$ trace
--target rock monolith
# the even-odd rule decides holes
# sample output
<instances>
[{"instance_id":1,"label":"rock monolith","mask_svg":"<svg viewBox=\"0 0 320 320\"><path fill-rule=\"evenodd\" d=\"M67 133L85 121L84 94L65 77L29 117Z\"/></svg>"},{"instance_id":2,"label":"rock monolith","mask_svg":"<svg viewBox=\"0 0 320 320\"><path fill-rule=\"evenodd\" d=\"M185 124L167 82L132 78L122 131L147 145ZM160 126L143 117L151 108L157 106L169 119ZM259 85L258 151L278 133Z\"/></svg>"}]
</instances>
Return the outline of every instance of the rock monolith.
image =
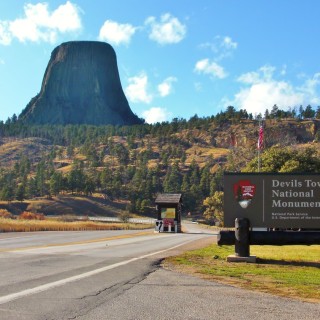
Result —
<instances>
[{"instance_id":1,"label":"rock monolith","mask_svg":"<svg viewBox=\"0 0 320 320\"><path fill-rule=\"evenodd\" d=\"M54 49L44 75L40 93L33 97L19 117L24 123L33 124L80 124L103 125L109 124L116 125L129 125L142 123L142 120L133 113L124 94L120 80L115 52L111 45L103 42L91 41L74 41L63 43Z\"/></svg>"}]
</instances>

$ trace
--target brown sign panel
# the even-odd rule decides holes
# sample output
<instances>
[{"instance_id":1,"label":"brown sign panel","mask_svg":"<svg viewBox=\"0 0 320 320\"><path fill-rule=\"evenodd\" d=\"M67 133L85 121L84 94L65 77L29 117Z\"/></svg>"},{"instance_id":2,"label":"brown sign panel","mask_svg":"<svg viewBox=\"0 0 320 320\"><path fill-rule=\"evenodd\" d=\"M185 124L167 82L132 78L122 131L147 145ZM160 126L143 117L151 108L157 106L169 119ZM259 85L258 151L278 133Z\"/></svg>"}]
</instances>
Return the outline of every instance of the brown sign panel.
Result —
<instances>
[{"instance_id":1,"label":"brown sign panel","mask_svg":"<svg viewBox=\"0 0 320 320\"><path fill-rule=\"evenodd\" d=\"M320 174L293 174L259 173L225 173L224 178L224 225L227 227L234 227L236 218L249 218L251 227L284 228L303 228L320 229Z\"/></svg>"}]
</instances>

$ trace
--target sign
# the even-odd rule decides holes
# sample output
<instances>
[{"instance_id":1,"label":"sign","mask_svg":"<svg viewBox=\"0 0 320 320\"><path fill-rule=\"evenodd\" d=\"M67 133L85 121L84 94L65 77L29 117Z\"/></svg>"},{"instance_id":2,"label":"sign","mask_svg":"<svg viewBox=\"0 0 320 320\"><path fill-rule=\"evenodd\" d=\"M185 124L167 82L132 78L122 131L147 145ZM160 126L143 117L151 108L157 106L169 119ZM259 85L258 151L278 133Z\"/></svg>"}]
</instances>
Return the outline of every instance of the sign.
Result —
<instances>
[{"instance_id":1,"label":"sign","mask_svg":"<svg viewBox=\"0 0 320 320\"><path fill-rule=\"evenodd\" d=\"M255 192L256 186L251 184L252 183L248 180L240 180L239 182L234 184L233 189L235 198L238 202L241 207L245 209L248 207L255 194Z\"/></svg>"},{"instance_id":2,"label":"sign","mask_svg":"<svg viewBox=\"0 0 320 320\"><path fill-rule=\"evenodd\" d=\"M163 219L167 218L174 219L176 215L176 209L174 208L161 208L161 218Z\"/></svg>"},{"instance_id":3,"label":"sign","mask_svg":"<svg viewBox=\"0 0 320 320\"><path fill-rule=\"evenodd\" d=\"M163 221L164 226L167 227L170 225L173 227L174 225L174 219L168 218L164 218Z\"/></svg>"},{"instance_id":4,"label":"sign","mask_svg":"<svg viewBox=\"0 0 320 320\"><path fill-rule=\"evenodd\" d=\"M236 218L249 218L251 227L284 228L303 228L320 229L320 174L287 174L265 173L225 173L224 178L224 225L227 227L234 227Z\"/></svg>"}]
</instances>

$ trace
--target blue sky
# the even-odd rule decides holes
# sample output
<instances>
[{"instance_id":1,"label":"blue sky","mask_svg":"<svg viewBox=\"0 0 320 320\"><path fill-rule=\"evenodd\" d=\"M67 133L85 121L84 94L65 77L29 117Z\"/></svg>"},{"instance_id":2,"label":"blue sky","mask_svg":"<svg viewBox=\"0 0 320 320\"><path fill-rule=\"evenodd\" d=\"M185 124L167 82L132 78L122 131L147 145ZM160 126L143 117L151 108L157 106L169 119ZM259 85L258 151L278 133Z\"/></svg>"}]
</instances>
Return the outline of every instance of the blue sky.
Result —
<instances>
[{"instance_id":1,"label":"blue sky","mask_svg":"<svg viewBox=\"0 0 320 320\"><path fill-rule=\"evenodd\" d=\"M283 109L309 105L315 108L320 104L320 26L319 22L320 0L224 0L115 0L55 0L43 2L30 0L0 0L0 120L4 121L14 114L19 115L30 100L40 91L43 75L53 49L63 42L74 40L95 40L109 42L116 51L121 82L131 108L138 116L145 118L147 122L168 121L175 117L188 119L195 114L202 117L213 115L231 105L237 109L244 108L255 115L276 104Z\"/></svg>"}]
</instances>

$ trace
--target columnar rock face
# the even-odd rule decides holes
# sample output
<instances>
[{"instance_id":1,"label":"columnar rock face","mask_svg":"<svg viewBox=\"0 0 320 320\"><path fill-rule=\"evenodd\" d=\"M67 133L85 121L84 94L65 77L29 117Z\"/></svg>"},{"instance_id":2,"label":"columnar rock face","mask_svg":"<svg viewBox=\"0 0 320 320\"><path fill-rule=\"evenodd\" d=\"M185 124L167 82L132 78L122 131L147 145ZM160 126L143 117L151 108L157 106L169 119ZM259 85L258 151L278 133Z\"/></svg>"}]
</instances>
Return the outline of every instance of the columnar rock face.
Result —
<instances>
[{"instance_id":1,"label":"columnar rock face","mask_svg":"<svg viewBox=\"0 0 320 320\"><path fill-rule=\"evenodd\" d=\"M40 93L33 98L22 112L19 117L23 122L31 124L83 124L102 125L106 124L121 125L125 125L138 124L142 122L131 110L122 89L118 71L116 55L113 49L109 44L101 42L85 41L65 42L53 50L51 57L45 72Z\"/></svg>"}]
</instances>

